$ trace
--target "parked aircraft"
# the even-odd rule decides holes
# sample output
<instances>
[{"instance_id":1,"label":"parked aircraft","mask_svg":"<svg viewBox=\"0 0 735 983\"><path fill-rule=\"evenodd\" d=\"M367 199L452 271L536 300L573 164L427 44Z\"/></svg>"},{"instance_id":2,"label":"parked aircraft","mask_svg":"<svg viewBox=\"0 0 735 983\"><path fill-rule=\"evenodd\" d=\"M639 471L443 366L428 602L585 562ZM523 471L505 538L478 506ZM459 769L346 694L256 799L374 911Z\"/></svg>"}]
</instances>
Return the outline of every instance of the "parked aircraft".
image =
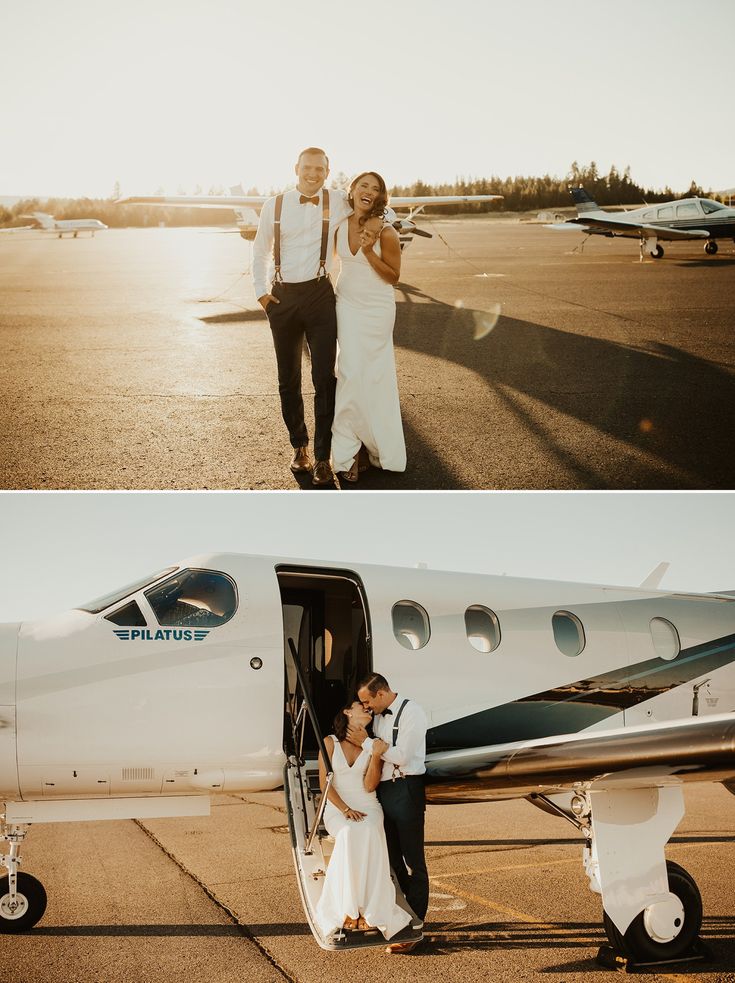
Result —
<instances>
[{"instance_id":1,"label":"parked aircraft","mask_svg":"<svg viewBox=\"0 0 735 983\"><path fill-rule=\"evenodd\" d=\"M695 197L656 204L619 213L607 212L600 208L584 189L580 187L569 189L576 206L577 217L567 221L545 226L550 229L583 231L589 235L620 236L640 239L641 260L646 253L656 259L662 258L665 252L658 240L680 241L703 238L705 254L713 255L718 251L717 239L735 239L735 210L711 199Z\"/></svg>"},{"instance_id":2,"label":"parked aircraft","mask_svg":"<svg viewBox=\"0 0 735 983\"><path fill-rule=\"evenodd\" d=\"M30 215L21 217L34 219L36 224L27 228L35 228L54 233L60 238L65 234L69 234L76 238L81 231L90 231L93 238L96 231L107 229L107 225L96 219L80 219L58 220L46 213L34 212Z\"/></svg>"},{"instance_id":3,"label":"parked aircraft","mask_svg":"<svg viewBox=\"0 0 735 983\"><path fill-rule=\"evenodd\" d=\"M324 881L328 840L320 821L324 800L317 785L317 753L336 713L367 671L378 670L400 691L420 701L428 716L427 759L429 801L451 803L520 797L575 824L583 841L582 859L591 889L601 895L605 928L616 949L640 959L674 958L690 950L702 920L701 898L692 875L665 859L664 847L684 813L683 783L718 780L735 792L735 595L665 592L654 587L665 568L659 566L640 588L628 588L355 564L350 565L231 554L209 554L192 558L54 617L36 622L0 625L0 797L8 874L0 882L0 931L19 932L34 926L44 912L47 897L39 880L17 870L20 847L31 823L207 814L210 794L284 788L297 875L307 918L319 946L332 949L381 943L373 934L322 937L312 915Z\"/></svg>"},{"instance_id":4,"label":"parked aircraft","mask_svg":"<svg viewBox=\"0 0 735 983\"><path fill-rule=\"evenodd\" d=\"M121 198L118 203L123 204L141 203L164 207L189 207L224 208L235 211L241 236L248 241L254 241L257 232L259 211L269 196L232 195L228 196L140 196ZM435 196L393 197L386 212L386 218L398 231L402 250L409 245L415 235L430 238L432 234L418 227L414 219L427 206L485 202L501 199L500 195L458 195L454 196ZM408 209L408 214L399 216L395 210Z\"/></svg>"}]
</instances>

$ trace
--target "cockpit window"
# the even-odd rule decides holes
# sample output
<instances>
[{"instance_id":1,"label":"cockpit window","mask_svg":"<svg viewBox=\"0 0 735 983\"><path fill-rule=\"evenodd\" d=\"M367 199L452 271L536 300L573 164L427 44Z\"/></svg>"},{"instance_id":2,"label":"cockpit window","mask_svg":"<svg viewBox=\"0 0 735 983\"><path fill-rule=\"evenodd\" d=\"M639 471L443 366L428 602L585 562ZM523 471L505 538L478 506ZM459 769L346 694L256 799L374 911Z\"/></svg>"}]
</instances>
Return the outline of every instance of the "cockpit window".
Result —
<instances>
[{"instance_id":1,"label":"cockpit window","mask_svg":"<svg viewBox=\"0 0 735 983\"><path fill-rule=\"evenodd\" d=\"M707 199L700 199L700 204L705 214L724 209L726 206L718 202Z\"/></svg>"},{"instance_id":2,"label":"cockpit window","mask_svg":"<svg viewBox=\"0 0 735 983\"><path fill-rule=\"evenodd\" d=\"M119 601L151 584L177 569L174 565L146 577L137 580L119 589L81 605L77 605L76 609L96 614Z\"/></svg>"},{"instance_id":3,"label":"cockpit window","mask_svg":"<svg viewBox=\"0 0 735 983\"><path fill-rule=\"evenodd\" d=\"M119 626L132 627L146 627L146 622L145 618L136 600L132 601L106 616L106 620Z\"/></svg>"},{"instance_id":4,"label":"cockpit window","mask_svg":"<svg viewBox=\"0 0 735 983\"><path fill-rule=\"evenodd\" d=\"M227 575L215 571L186 569L146 592L145 596L160 624L168 626L200 626L211 627L221 625L232 618L237 608L237 595L234 583Z\"/></svg>"}]
</instances>

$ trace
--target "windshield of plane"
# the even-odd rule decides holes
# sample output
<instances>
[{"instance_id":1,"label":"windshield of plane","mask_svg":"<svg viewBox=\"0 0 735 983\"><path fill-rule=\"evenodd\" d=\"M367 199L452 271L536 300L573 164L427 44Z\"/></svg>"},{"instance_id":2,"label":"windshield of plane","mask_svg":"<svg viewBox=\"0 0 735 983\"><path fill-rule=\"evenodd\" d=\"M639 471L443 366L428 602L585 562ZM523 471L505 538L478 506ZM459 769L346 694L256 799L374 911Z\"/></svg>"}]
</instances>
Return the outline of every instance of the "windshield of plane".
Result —
<instances>
[{"instance_id":1,"label":"windshield of plane","mask_svg":"<svg viewBox=\"0 0 735 983\"><path fill-rule=\"evenodd\" d=\"M718 202L710 200L704 199L700 199L700 203L704 212L707 214L716 211L725 209L726 206Z\"/></svg>"},{"instance_id":2,"label":"windshield of plane","mask_svg":"<svg viewBox=\"0 0 735 983\"><path fill-rule=\"evenodd\" d=\"M163 569L153 574L135 581L119 589L83 604L77 605L76 609L96 614L115 603L151 584L176 570L175 565Z\"/></svg>"},{"instance_id":3,"label":"windshield of plane","mask_svg":"<svg viewBox=\"0 0 735 983\"><path fill-rule=\"evenodd\" d=\"M160 624L166 626L176 626L211 627L220 625L231 619L237 608L237 595L234 582L226 574L208 570L185 569L145 593L146 598Z\"/></svg>"}]
</instances>

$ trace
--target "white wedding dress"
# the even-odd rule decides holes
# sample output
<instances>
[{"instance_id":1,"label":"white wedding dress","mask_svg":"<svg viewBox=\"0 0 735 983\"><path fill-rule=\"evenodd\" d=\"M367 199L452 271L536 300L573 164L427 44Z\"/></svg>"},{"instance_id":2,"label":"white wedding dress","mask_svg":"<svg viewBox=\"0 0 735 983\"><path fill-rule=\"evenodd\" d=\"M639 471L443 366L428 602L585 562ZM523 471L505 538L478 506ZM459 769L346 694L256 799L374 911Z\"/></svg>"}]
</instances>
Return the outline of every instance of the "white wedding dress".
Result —
<instances>
[{"instance_id":1,"label":"white wedding dress","mask_svg":"<svg viewBox=\"0 0 735 983\"><path fill-rule=\"evenodd\" d=\"M331 802L327 802L324 815L325 826L336 842L327 869L322 893L316 909L316 918L323 935L327 937L342 927L346 916L357 919L361 914L369 925L379 928L387 940L410 923L411 915L397 904L394 885L391 879L387 848L383 824L383 812L375 792L368 792L364 787L363 781L371 757L364 749L352 765L348 764L338 740L333 734L334 748L332 756L333 786L347 806L367 814L361 821L348 820Z\"/></svg>"},{"instance_id":2,"label":"white wedding dress","mask_svg":"<svg viewBox=\"0 0 735 983\"><path fill-rule=\"evenodd\" d=\"M344 221L337 231L337 251L341 261L341 270L336 286L336 306L338 330L337 379L335 413L332 431L332 458L335 471L349 471L362 442L367 449L372 464L387 470L401 472L406 469L406 452L401 417L393 344L393 332L395 320L395 300L393 288L373 270L360 248L354 256L349 248L348 223ZM379 241L373 249L380 255Z\"/></svg>"}]
</instances>

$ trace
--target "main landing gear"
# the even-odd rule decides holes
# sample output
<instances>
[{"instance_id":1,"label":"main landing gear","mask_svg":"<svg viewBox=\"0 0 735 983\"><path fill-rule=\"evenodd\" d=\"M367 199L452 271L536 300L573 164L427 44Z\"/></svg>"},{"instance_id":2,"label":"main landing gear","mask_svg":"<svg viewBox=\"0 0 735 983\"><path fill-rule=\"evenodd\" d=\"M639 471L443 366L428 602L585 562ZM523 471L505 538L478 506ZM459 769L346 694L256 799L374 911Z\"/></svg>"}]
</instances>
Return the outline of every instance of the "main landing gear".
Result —
<instances>
[{"instance_id":1,"label":"main landing gear","mask_svg":"<svg viewBox=\"0 0 735 983\"><path fill-rule=\"evenodd\" d=\"M20 864L20 846L28 830L28 826L18 825L2 826L0 830L0 838L10 844L8 853L0 856L0 866L7 868L8 874L0 879L0 933L20 933L33 927L44 914L48 899L43 885L34 876L17 871Z\"/></svg>"},{"instance_id":2,"label":"main landing gear","mask_svg":"<svg viewBox=\"0 0 735 983\"><path fill-rule=\"evenodd\" d=\"M664 255L664 249L658 242L656 236L645 237L641 235L640 242L640 260L642 262L646 254L650 255L652 259L661 259Z\"/></svg>"},{"instance_id":3,"label":"main landing gear","mask_svg":"<svg viewBox=\"0 0 735 983\"><path fill-rule=\"evenodd\" d=\"M573 823L584 836L583 861L591 891L602 895L603 923L610 945L600 948L597 961L609 967L701 960L710 956L698 938L702 920L702 900L694 878L681 866L664 858L664 847L684 814L683 793L681 787L603 788L581 786L562 806L559 796L539 796L547 806Z\"/></svg>"},{"instance_id":4,"label":"main landing gear","mask_svg":"<svg viewBox=\"0 0 735 983\"><path fill-rule=\"evenodd\" d=\"M714 240L707 240L704 245L704 250L707 255L715 255L718 251L718 243Z\"/></svg>"}]
</instances>

